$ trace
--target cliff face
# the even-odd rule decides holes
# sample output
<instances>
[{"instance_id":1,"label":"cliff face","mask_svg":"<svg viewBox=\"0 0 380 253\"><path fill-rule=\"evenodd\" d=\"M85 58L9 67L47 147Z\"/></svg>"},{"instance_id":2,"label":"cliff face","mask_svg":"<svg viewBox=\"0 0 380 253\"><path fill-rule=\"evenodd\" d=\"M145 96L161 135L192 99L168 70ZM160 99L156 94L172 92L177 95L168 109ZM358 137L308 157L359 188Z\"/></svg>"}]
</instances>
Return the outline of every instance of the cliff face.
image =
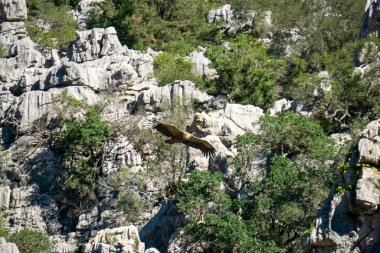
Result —
<instances>
[{"instance_id":1,"label":"cliff face","mask_svg":"<svg viewBox=\"0 0 380 253\"><path fill-rule=\"evenodd\" d=\"M115 206L117 195L107 180L109 175L126 167L137 175L146 172L147 167L142 154L135 150L129 139L121 135L106 145L101 170L102 177L98 180L104 184L97 193L100 201L72 216L69 209L63 209L61 187L59 183L62 169L62 158L54 152L46 141L45 128L58 112L55 98L64 92L77 99L85 99L88 104L104 103L103 117L109 122L128 124L135 121L143 122L152 117L161 115L166 105L180 100L182 105L194 100L212 109L195 115L192 125L193 130L197 131L212 143L221 155L217 164L233 178L233 172L227 170L226 158L234 155L233 143L236 136L248 130L256 131L258 122L263 115L263 110L257 107L248 105L229 104L222 98L215 98L200 91L190 81L178 81L159 88L156 81L152 76L153 57L159 53L150 50L143 52L129 49L121 45L113 28L80 31L76 33L77 38L65 52L52 51L43 53L37 49L37 45L27 36L25 26L27 12L25 0L0 2L1 11L0 42L9 50L9 57L0 59L1 113L1 127L2 143L7 150L2 152L1 169L0 205L6 216L7 223L12 232L25 227L47 232L55 243L54 252L102 252L157 252L157 249L147 249L141 240L165 252L168 244L168 240L175 230L184 220L183 215L178 213L173 202L169 202L149 208L140 214L136 223L140 233L134 225L125 228L123 215ZM205 58L202 51L192 53L189 58L198 74L216 75L215 70L209 69L209 60ZM210 166L209 161L197 150L189 148L187 152L187 167L194 169L205 170ZM88 13L88 1L82 1L75 14L79 21L85 18L83 14ZM1 241L2 252L18 252L14 245ZM163 185L146 183L146 191L155 194ZM253 175L264 168L265 162L253 170Z\"/></svg>"},{"instance_id":2,"label":"cliff face","mask_svg":"<svg viewBox=\"0 0 380 253\"><path fill-rule=\"evenodd\" d=\"M101 167L100 186L94 203L75 214L71 214L62 201L65 197L61 191L62 159L51 147L46 138L46 126L58 113L56 98L64 92L77 99L86 99L88 104L104 103L103 116L106 121L123 125L136 124L143 128L145 122L153 117L161 117L165 112L165 105L177 103L184 105L194 101L207 108L191 115L190 130L204 137L214 145L220 155L216 161L203 157L199 150L188 148L186 152L186 169L193 170L221 169L230 188L239 188L234 169L228 166L227 159L236 155L236 137L248 131L257 132L259 122L264 113L261 108L250 105L229 104L224 98L211 96L199 90L189 81L176 81L159 88L153 76L153 57L159 53L152 50L144 52L129 49L121 44L114 28L77 31L75 40L65 52L52 51L42 53L26 34L25 23L27 16L25 0L0 0L0 42L8 49L9 57L0 59L0 102L1 142L7 149L0 154L0 205L11 231L26 227L47 232L55 243L54 252L145 252L178 252L184 248L180 241L170 240L177 228L182 225L185 219L172 201L157 203L152 196L165 186L164 176L145 183L142 194L138 182L131 183L129 191L143 195L148 205L132 225L116 207L118 196L110 180L111 174L127 167L134 177L147 173L148 167L145 159L151 150L137 150L129 138L121 134L105 145ZM380 210L380 176L378 170L380 158L380 121L374 121L368 125L361 135L358 151L349 159L349 167L340 180L339 184L350 185L355 190L337 193L334 189L326 204L318 214L305 243L305 250L312 252L375 252L380 246ZM232 24L229 6L210 12L209 23L223 20L223 29L230 32L252 25L249 20L243 24ZM203 56L204 51L201 47L199 52L194 52L188 57L198 74L217 75L216 71L209 68L209 60ZM263 178L266 168L266 158L258 154L249 173L251 179ZM82 25L92 1L81 1L74 14ZM276 102L269 114L273 115L292 108L292 103L284 99ZM371 33L376 29L373 20L376 0L366 10L373 8L363 33ZM16 246L0 238L0 252L18 252Z\"/></svg>"}]
</instances>

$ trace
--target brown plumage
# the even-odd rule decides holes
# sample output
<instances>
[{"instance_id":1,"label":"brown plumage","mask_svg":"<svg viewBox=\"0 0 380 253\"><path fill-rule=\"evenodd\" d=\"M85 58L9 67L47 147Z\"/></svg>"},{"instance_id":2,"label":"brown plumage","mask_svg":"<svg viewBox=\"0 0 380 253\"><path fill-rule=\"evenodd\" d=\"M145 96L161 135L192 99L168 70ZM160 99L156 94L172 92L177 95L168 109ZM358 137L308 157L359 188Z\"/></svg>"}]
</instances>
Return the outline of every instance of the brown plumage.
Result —
<instances>
[{"instance_id":1,"label":"brown plumage","mask_svg":"<svg viewBox=\"0 0 380 253\"><path fill-rule=\"evenodd\" d=\"M162 123L156 120L152 120L151 122L154 129L155 129L164 135L172 138L164 142L171 144L178 143L182 143L191 147L201 150L206 157L211 156L211 157L215 156L216 149L206 140L198 138L194 136L190 133L179 129L176 126Z\"/></svg>"}]
</instances>

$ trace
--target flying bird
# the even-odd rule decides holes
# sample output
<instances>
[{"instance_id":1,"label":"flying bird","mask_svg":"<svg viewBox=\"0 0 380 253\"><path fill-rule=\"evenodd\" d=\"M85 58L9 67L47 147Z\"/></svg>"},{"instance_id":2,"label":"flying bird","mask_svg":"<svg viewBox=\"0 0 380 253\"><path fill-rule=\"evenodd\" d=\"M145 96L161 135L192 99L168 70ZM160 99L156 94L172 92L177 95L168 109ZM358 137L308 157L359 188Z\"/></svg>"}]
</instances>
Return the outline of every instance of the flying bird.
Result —
<instances>
[{"instance_id":1,"label":"flying bird","mask_svg":"<svg viewBox=\"0 0 380 253\"><path fill-rule=\"evenodd\" d=\"M171 139L164 141L169 144L182 143L189 146L200 150L206 157L211 156L209 157L214 157L216 152L215 148L206 140L198 138L194 136L191 133L178 129L175 125L165 124L156 120L151 120L152 128L157 130L159 132L168 137L171 137Z\"/></svg>"}]
</instances>

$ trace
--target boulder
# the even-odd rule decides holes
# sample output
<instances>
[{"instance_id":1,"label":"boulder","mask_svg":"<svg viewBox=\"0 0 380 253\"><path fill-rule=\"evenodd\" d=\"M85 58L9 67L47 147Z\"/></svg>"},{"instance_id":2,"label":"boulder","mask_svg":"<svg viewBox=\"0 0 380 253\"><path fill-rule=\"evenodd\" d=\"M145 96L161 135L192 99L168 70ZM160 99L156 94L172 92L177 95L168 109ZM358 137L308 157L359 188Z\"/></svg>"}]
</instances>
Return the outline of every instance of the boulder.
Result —
<instances>
[{"instance_id":1,"label":"boulder","mask_svg":"<svg viewBox=\"0 0 380 253\"><path fill-rule=\"evenodd\" d=\"M10 201L10 197L11 191L9 186L0 186L0 210L2 210L3 211L8 209L9 207Z\"/></svg>"},{"instance_id":2,"label":"boulder","mask_svg":"<svg viewBox=\"0 0 380 253\"><path fill-rule=\"evenodd\" d=\"M207 49L200 46L199 45L198 49L190 53L190 54L187 58L187 60L191 62L193 65L193 72L197 75L202 76L204 75L211 79L213 79L217 77L217 73L215 69L211 68L210 67L211 61L204 55Z\"/></svg>"},{"instance_id":3,"label":"boulder","mask_svg":"<svg viewBox=\"0 0 380 253\"><path fill-rule=\"evenodd\" d=\"M19 253L19 249L17 248L16 244L12 243L7 243L5 239L2 237L0 237L0 253Z\"/></svg>"},{"instance_id":4,"label":"boulder","mask_svg":"<svg viewBox=\"0 0 380 253\"><path fill-rule=\"evenodd\" d=\"M88 243L84 245L82 253L93 253L98 252L109 253L113 252L130 253L145 253L145 244L141 242L137 228L134 226L125 226L123 227L114 228L110 229L108 228L97 232L94 237L90 239ZM153 249L147 252L152 252Z\"/></svg>"},{"instance_id":5,"label":"boulder","mask_svg":"<svg viewBox=\"0 0 380 253\"><path fill-rule=\"evenodd\" d=\"M11 21L15 21L26 20L27 16L27 8L25 0L0 0L0 20Z\"/></svg>"},{"instance_id":6,"label":"boulder","mask_svg":"<svg viewBox=\"0 0 380 253\"><path fill-rule=\"evenodd\" d=\"M211 100L212 97L205 93L200 91L196 88L195 84L189 81L176 81L172 83L161 87L154 86L150 86L149 89L142 91L139 95L137 99L137 103L134 110L145 110L151 112L157 112L161 111L167 107L171 105L176 106L181 106L185 105L193 100L201 103L205 103Z\"/></svg>"},{"instance_id":7,"label":"boulder","mask_svg":"<svg viewBox=\"0 0 380 253\"><path fill-rule=\"evenodd\" d=\"M380 165L380 120L375 120L377 121L373 121L362 131L361 136L361 138L358 145L360 155L359 160L360 162L364 163L368 163L376 165Z\"/></svg>"}]
</instances>

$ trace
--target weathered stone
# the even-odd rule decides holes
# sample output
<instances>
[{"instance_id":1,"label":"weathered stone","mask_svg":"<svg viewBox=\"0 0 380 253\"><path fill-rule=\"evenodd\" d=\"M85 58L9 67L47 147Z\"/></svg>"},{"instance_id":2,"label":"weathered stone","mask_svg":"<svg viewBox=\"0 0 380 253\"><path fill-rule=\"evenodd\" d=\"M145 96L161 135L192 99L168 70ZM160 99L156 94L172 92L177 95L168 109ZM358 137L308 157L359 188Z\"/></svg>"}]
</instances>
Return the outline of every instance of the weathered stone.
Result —
<instances>
[{"instance_id":1,"label":"weathered stone","mask_svg":"<svg viewBox=\"0 0 380 253\"><path fill-rule=\"evenodd\" d=\"M269 113L272 117L273 116L277 114L281 113L288 110L292 108L293 104L293 101L290 101L284 98L283 99L275 101L275 102L272 108L269 109Z\"/></svg>"},{"instance_id":2,"label":"weathered stone","mask_svg":"<svg viewBox=\"0 0 380 253\"><path fill-rule=\"evenodd\" d=\"M354 201L355 206L350 209L354 212L361 214L372 214L376 212L380 203L380 173L374 168L370 168L364 167L362 169L361 176L357 183L355 193L356 193L355 202Z\"/></svg>"},{"instance_id":3,"label":"weathered stone","mask_svg":"<svg viewBox=\"0 0 380 253\"><path fill-rule=\"evenodd\" d=\"M254 24L254 19L256 15L256 11L247 11L245 18L242 20L236 19L234 16L233 10L231 9L231 5L227 4L222 6L222 7L218 9L214 9L209 11L207 17L208 23L216 25L221 26L223 32L230 33L228 34L235 33L241 31L250 31ZM266 11L264 21L267 27L271 27L271 15L268 15Z\"/></svg>"},{"instance_id":4,"label":"weathered stone","mask_svg":"<svg viewBox=\"0 0 380 253\"><path fill-rule=\"evenodd\" d=\"M15 21L26 20L27 16L27 8L25 0L0 0L0 19L2 19L8 21Z\"/></svg>"},{"instance_id":5,"label":"weathered stone","mask_svg":"<svg viewBox=\"0 0 380 253\"><path fill-rule=\"evenodd\" d=\"M89 230L95 225L98 220L99 215L99 211L97 206L94 206L92 209L87 212L80 214L78 219L78 223L76 227L77 230Z\"/></svg>"},{"instance_id":6,"label":"weathered stone","mask_svg":"<svg viewBox=\"0 0 380 253\"><path fill-rule=\"evenodd\" d=\"M198 75L201 76L205 75L206 76L211 79L213 79L217 77L217 73L215 69L210 68L209 66L211 62L208 58L204 56L206 49L202 47L198 47L199 50L194 51L190 53L190 54L187 58L193 65L193 72Z\"/></svg>"},{"instance_id":7,"label":"weathered stone","mask_svg":"<svg viewBox=\"0 0 380 253\"><path fill-rule=\"evenodd\" d=\"M115 142L108 143L105 147L105 154L103 158L102 171L105 175L116 171L120 168L127 168L140 167L142 164L142 159L141 155L135 150L131 142L124 136L120 136ZM130 170L133 171L133 169Z\"/></svg>"},{"instance_id":8,"label":"weathered stone","mask_svg":"<svg viewBox=\"0 0 380 253\"><path fill-rule=\"evenodd\" d=\"M192 124L188 130L191 132L195 132L206 135L215 135L219 136L223 143L228 147L232 145L236 141L236 137L243 134L247 131L258 133L259 121L264 114L261 108L250 105L227 104L224 110L218 110L207 113L204 112L195 114Z\"/></svg>"},{"instance_id":9,"label":"weathered stone","mask_svg":"<svg viewBox=\"0 0 380 253\"><path fill-rule=\"evenodd\" d=\"M144 253L145 249L145 244L140 241L139 232L135 226L126 226L110 229L109 228L102 230L98 231L94 237L84 246L83 252L86 253L105 252L103 253L118 252L123 252L127 253L131 252L136 253Z\"/></svg>"},{"instance_id":10,"label":"weathered stone","mask_svg":"<svg viewBox=\"0 0 380 253\"><path fill-rule=\"evenodd\" d=\"M363 163L370 163L376 165L380 165L380 120L375 120L377 121L373 121L362 131L361 138L358 145L360 154L359 161Z\"/></svg>"},{"instance_id":11,"label":"weathered stone","mask_svg":"<svg viewBox=\"0 0 380 253\"><path fill-rule=\"evenodd\" d=\"M378 20L379 20L380 14L380 10L379 6L380 2L377 0L367 0L367 4L366 4L363 23L358 36L359 39L365 38L370 35L374 35L378 37L380 36L379 31L380 33L380 28Z\"/></svg>"},{"instance_id":12,"label":"weathered stone","mask_svg":"<svg viewBox=\"0 0 380 253\"><path fill-rule=\"evenodd\" d=\"M16 245L17 244L11 243L7 243L5 239L1 237L0 238L0 253L19 253L19 251Z\"/></svg>"},{"instance_id":13,"label":"weathered stone","mask_svg":"<svg viewBox=\"0 0 380 253\"><path fill-rule=\"evenodd\" d=\"M137 101L136 110L140 109L152 112L157 112L163 110L165 106L167 107L171 105L180 106L186 105L186 104L191 102L192 99L202 103L209 101L212 97L205 93L200 91L196 88L195 84L189 81L176 81L172 83L162 87L152 86L147 90L142 91L138 97Z\"/></svg>"},{"instance_id":14,"label":"weathered stone","mask_svg":"<svg viewBox=\"0 0 380 253\"><path fill-rule=\"evenodd\" d=\"M8 209L9 207L10 199L10 195L11 191L9 187L10 186L0 186L0 210L2 210L3 211Z\"/></svg>"},{"instance_id":15,"label":"weathered stone","mask_svg":"<svg viewBox=\"0 0 380 253\"><path fill-rule=\"evenodd\" d=\"M79 28L84 29L86 28L86 22L87 20L90 16L94 8L99 8L100 10L100 5L106 0L81 0L78 4L76 8L75 7L75 11L73 14L74 18L77 20L78 26Z\"/></svg>"}]
</instances>

